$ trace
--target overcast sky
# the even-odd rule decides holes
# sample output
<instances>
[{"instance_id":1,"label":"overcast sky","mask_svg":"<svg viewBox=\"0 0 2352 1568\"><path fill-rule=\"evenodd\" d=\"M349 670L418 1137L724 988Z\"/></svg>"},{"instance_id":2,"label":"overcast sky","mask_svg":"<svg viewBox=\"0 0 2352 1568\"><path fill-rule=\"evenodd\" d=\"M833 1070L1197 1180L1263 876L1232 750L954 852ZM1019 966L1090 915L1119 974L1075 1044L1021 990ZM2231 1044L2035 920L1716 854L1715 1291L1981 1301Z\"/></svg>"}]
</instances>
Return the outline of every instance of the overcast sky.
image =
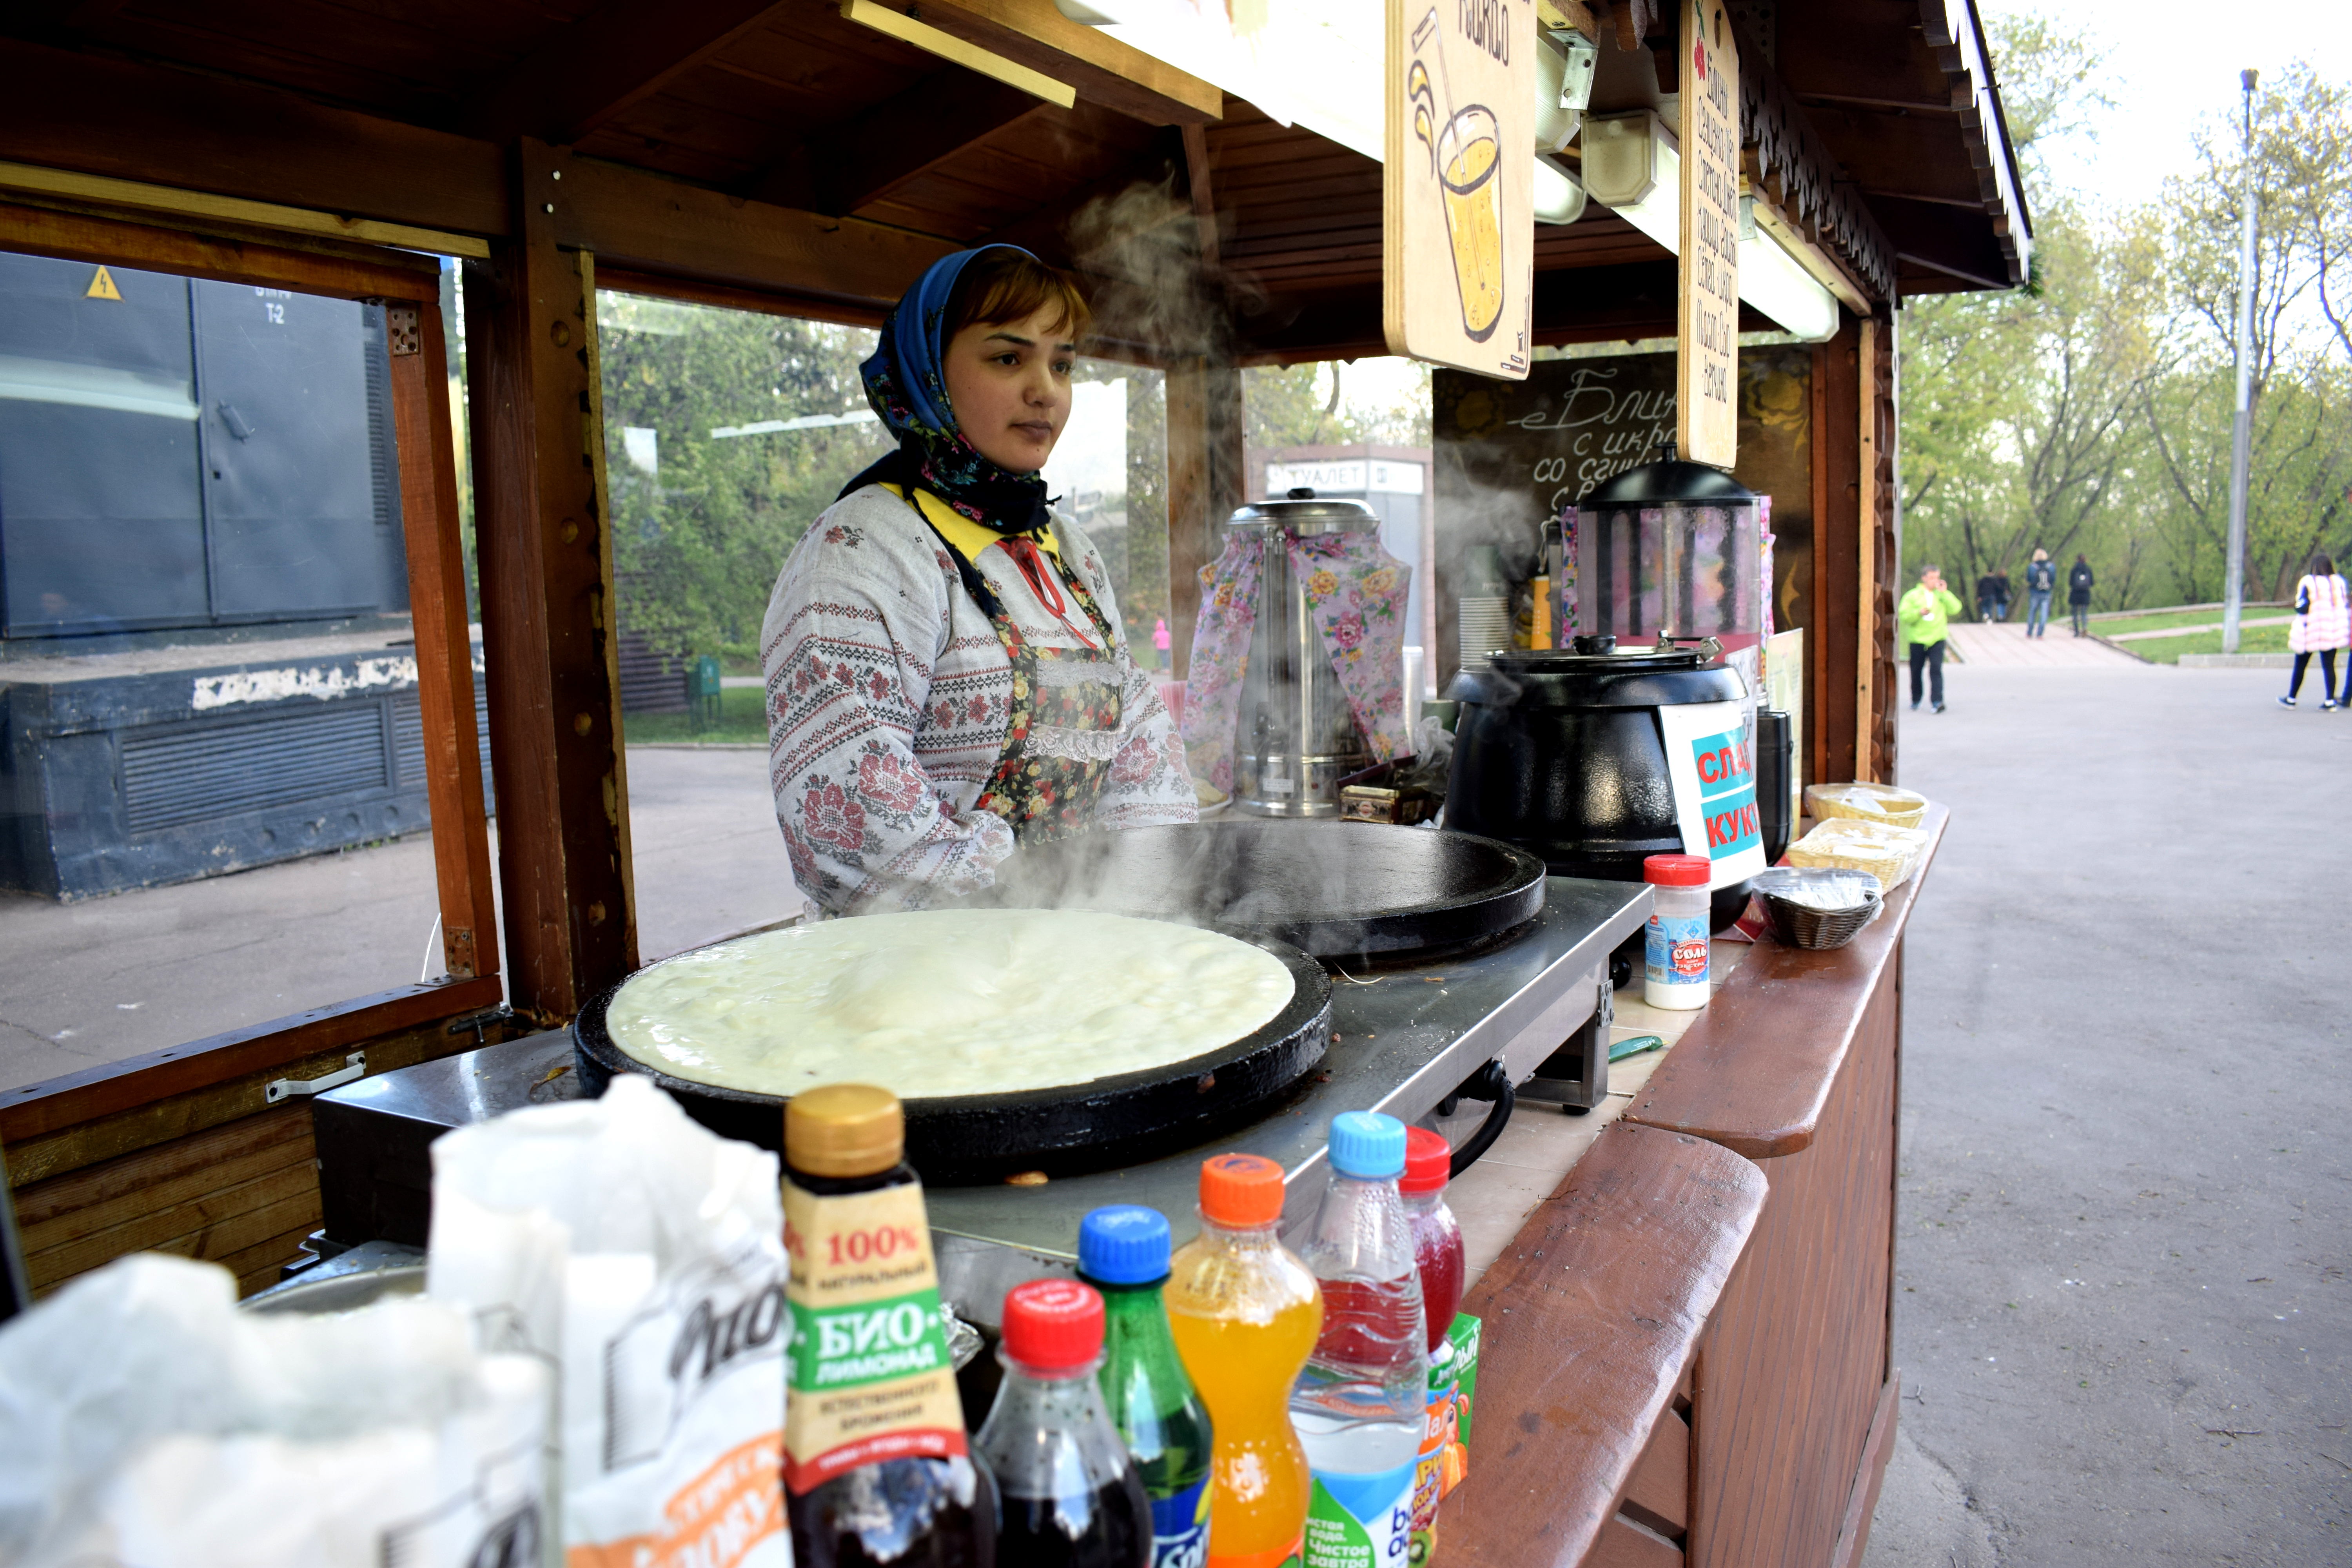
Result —
<instances>
[{"instance_id":1,"label":"overcast sky","mask_svg":"<svg viewBox=\"0 0 2352 1568\"><path fill-rule=\"evenodd\" d=\"M2097 140L2076 137L2051 148L2052 174L2058 181L2121 205L2157 198L2165 176L2183 171L2192 161L2191 133L2203 117L2238 109L2240 69L2251 67L2269 75L2294 59L2305 59L2325 78L2352 80L2352 6L2336 0L2282 0L2228 6L2166 0L1978 0L1988 25L1996 15L2037 13L2090 33L2109 45L2116 110L2102 116Z\"/></svg>"}]
</instances>

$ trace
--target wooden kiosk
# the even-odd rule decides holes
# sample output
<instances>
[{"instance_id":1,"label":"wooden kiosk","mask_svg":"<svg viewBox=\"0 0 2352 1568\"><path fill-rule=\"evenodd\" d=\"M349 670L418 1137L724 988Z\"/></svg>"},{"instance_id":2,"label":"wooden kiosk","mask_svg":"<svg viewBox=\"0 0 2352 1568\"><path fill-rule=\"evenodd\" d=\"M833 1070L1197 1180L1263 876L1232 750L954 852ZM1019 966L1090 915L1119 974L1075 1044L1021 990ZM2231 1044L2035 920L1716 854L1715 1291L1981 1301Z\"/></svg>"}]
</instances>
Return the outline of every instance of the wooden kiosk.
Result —
<instances>
[{"instance_id":1,"label":"wooden kiosk","mask_svg":"<svg viewBox=\"0 0 2352 1568\"><path fill-rule=\"evenodd\" d=\"M96 0L0 20L0 249L383 302L389 308L401 484L447 975L0 1094L0 1137L35 1293L131 1251L158 1247L224 1262L250 1291L273 1281L319 1221L308 1102L273 1102L268 1085L362 1066L372 1074L561 1023L637 963L597 359L596 287L869 326L938 255L986 239L1024 243L1113 294L1183 284L1185 310L1120 317L1103 351L1166 370L1172 629L1181 650L1213 527L1244 495L1240 368L1384 353L1382 166L1034 0L750 0L344 7ZM1865 939L1834 955L1760 951L1523 1231L1478 1289L1493 1325L1475 1474L1450 1508L1446 1553L1457 1563L1854 1563L1895 1420L1888 1343L1903 893ZM1906 294L2017 286L2030 234L1980 30L1968 0L1821 0L1808 6L1738 4L1740 174L1756 216L1841 302L1835 335L1810 349L1810 580L1802 768L1807 782L1895 777L1895 308ZM1536 347L1675 335L1680 309L1675 258L1598 201L1576 222L1538 227L1529 327ZM1542 21L1596 47L1592 115L1675 93L1682 17L1655 0L1541 0ZM462 264L488 722L499 818L494 920L437 253Z\"/></svg>"}]
</instances>

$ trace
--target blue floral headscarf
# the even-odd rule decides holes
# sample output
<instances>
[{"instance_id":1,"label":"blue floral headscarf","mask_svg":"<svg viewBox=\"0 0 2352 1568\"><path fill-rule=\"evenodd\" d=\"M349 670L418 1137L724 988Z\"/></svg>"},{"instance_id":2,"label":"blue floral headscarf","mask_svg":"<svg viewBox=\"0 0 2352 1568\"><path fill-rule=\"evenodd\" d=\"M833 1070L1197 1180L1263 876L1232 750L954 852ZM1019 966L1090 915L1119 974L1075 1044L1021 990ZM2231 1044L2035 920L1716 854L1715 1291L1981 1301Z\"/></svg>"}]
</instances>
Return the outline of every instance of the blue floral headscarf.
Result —
<instances>
[{"instance_id":1,"label":"blue floral headscarf","mask_svg":"<svg viewBox=\"0 0 2352 1568\"><path fill-rule=\"evenodd\" d=\"M860 367L870 405L898 439L898 447L849 481L841 497L875 482L930 489L958 512L1002 533L1021 533L1042 528L1048 522L1046 485L1040 473L1016 474L982 455L962 433L950 405L945 380L946 318L957 281L969 263L993 248L1031 255L1016 247L996 246L952 253L933 264L896 306L881 328L877 350Z\"/></svg>"}]
</instances>

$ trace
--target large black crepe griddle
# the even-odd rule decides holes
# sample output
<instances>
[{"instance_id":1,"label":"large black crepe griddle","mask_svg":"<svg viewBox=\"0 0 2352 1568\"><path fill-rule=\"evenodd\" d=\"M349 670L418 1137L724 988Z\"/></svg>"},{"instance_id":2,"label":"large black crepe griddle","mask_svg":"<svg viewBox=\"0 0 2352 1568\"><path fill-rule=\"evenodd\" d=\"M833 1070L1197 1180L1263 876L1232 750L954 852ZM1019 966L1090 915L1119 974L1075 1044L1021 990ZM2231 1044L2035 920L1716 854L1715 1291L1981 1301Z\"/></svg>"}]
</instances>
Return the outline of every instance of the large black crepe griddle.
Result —
<instances>
[{"instance_id":1,"label":"large black crepe griddle","mask_svg":"<svg viewBox=\"0 0 2352 1568\"><path fill-rule=\"evenodd\" d=\"M1458 832L1358 822L1234 818L1205 823L1093 833L1022 847L1001 867L986 901L1006 907L1073 908L1195 923L1296 947L1319 958L1436 957L1489 942L1534 919L1544 904L1546 867L1539 858L1500 840Z\"/></svg>"},{"instance_id":2,"label":"large black crepe griddle","mask_svg":"<svg viewBox=\"0 0 2352 1568\"><path fill-rule=\"evenodd\" d=\"M1260 1117L1323 1059L1328 1050L1331 984L1320 964L1295 947L1234 931L1280 960L1294 978L1292 999L1273 1019L1250 1035L1185 1061L1066 1087L994 1095L905 1099L908 1160L929 1185L979 1184L1032 1170L1060 1176L1135 1163L1189 1148ZM719 1134L781 1152L784 1098L701 1083L662 1071L620 1049L606 1030L606 1013L626 980L598 995L575 1019L572 1030L582 1089L599 1097L616 1072L649 1076L699 1123Z\"/></svg>"}]
</instances>

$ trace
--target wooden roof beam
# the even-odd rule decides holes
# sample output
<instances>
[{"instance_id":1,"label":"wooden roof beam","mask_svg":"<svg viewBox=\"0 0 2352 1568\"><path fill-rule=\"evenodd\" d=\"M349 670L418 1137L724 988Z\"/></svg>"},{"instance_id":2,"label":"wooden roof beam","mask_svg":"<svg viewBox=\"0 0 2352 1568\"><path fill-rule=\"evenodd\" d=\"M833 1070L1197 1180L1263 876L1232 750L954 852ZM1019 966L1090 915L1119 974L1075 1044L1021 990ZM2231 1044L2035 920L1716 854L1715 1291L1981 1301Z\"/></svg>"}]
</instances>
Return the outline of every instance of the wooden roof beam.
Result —
<instances>
[{"instance_id":1,"label":"wooden roof beam","mask_svg":"<svg viewBox=\"0 0 2352 1568\"><path fill-rule=\"evenodd\" d=\"M1223 89L1062 15L1052 0L927 0L920 6L920 21L1073 86L1079 97L1151 124L1202 124L1223 119Z\"/></svg>"},{"instance_id":2,"label":"wooden roof beam","mask_svg":"<svg viewBox=\"0 0 2352 1568\"><path fill-rule=\"evenodd\" d=\"M926 76L908 89L848 121L780 149L773 163L741 187L754 199L834 215L854 214L989 137L1039 115L1048 105L1024 89L953 68Z\"/></svg>"},{"instance_id":3,"label":"wooden roof beam","mask_svg":"<svg viewBox=\"0 0 2352 1568\"><path fill-rule=\"evenodd\" d=\"M849 217L830 216L707 190L526 140L521 145L525 203L549 208L550 230L558 245L593 251L601 263L639 273L667 275L839 307L887 308L939 258L958 247L948 240Z\"/></svg>"},{"instance_id":4,"label":"wooden roof beam","mask_svg":"<svg viewBox=\"0 0 2352 1568\"><path fill-rule=\"evenodd\" d=\"M569 26L555 28L550 41L479 96L466 128L482 138L503 144L523 135L557 144L576 142L759 26L769 14L784 8L774 0L670 0L650 5L642 0L607 0L605 5Z\"/></svg>"},{"instance_id":5,"label":"wooden roof beam","mask_svg":"<svg viewBox=\"0 0 2352 1568\"><path fill-rule=\"evenodd\" d=\"M493 144L314 102L289 92L175 68L100 58L11 39L0 39L0 78L10 85L0 96L0 159L420 228L495 237L507 232L511 220L506 160Z\"/></svg>"}]
</instances>

